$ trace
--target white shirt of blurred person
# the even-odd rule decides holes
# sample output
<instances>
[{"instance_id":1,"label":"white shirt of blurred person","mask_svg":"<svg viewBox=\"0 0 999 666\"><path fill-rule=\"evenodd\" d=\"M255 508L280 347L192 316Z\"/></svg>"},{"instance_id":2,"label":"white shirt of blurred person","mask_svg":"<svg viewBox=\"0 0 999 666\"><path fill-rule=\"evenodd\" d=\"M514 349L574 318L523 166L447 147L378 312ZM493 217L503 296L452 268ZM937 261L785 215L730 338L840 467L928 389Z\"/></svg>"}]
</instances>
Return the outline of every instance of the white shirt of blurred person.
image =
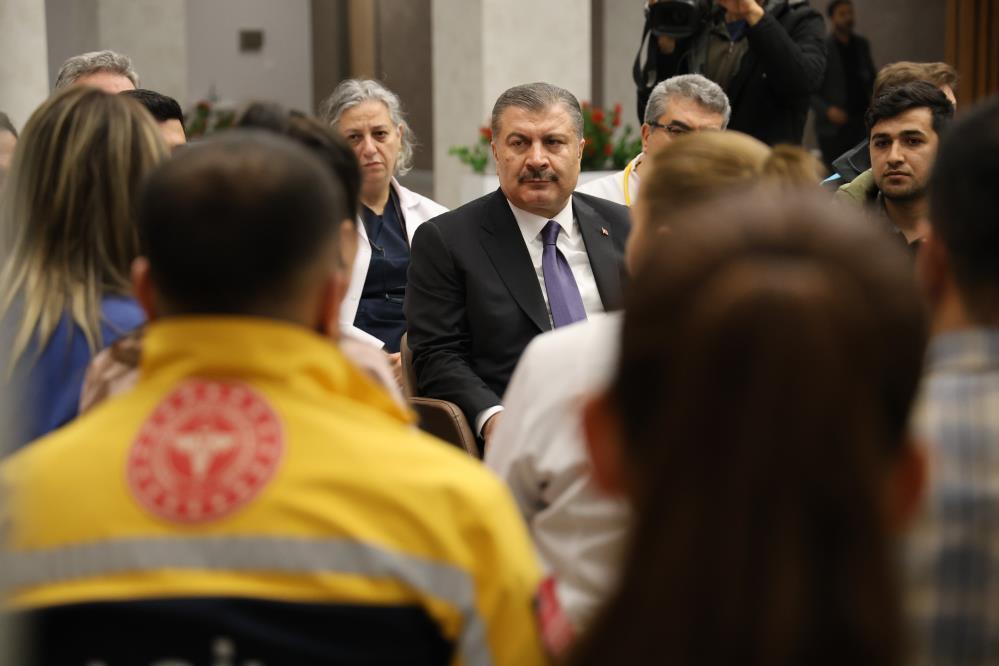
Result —
<instances>
[{"instance_id":1,"label":"white shirt of blurred person","mask_svg":"<svg viewBox=\"0 0 999 666\"><path fill-rule=\"evenodd\" d=\"M124 91L136 89L139 84L139 76L133 68L129 57L109 50L104 50L85 53L68 58L63 64L58 72L54 86L54 91L74 85L86 85L98 88L110 94L117 94Z\"/></svg>"},{"instance_id":2,"label":"white shirt of blurred person","mask_svg":"<svg viewBox=\"0 0 999 666\"><path fill-rule=\"evenodd\" d=\"M560 614L577 633L586 627L615 583L629 519L626 503L603 494L592 479L581 423L582 408L588 396L604 388L612 376L617 359L623 313L615 312L539 335L526 347L504 396L505 413L485 451L485 464L508 484L526 522L550 582ZM702 198L757 181L771 152L764 143L738 132L717 132L669 145L664 151L651 152L646 162L655 195L641 195L632 210L632 230L626 246L625 264L630 272L642 261L647 237L664 230L664 210L696 203ZM685 192L681 184L703 174L704 188L696 193Z\"/></svg>"},{"instance_id":3,"label":"white shirt of blurred person","mask_svg":"<svg viewBox=\"0 0 999 666\"><path fill-rule=\"evenodd\" d=\"M406 240L410 244L417 228L424 222L448 210L439 204L402 186L395 177L411 170L413 150L412 131L403 117L399 97L376 81L357 79L350 79L341 83L323 103L320 110L321 117L342 135L357 156L361 167L361 203L379 216L390 203L390 192L394 193L404 222ZM341 307L341 332L346 338L383 348L383 341L354 325L372 258L372 248L363 219L360 214L356 225L359 235L350 284ZM401 353L390 353L389 357L397 377L401 380Z\"/></svg>"},{"instance_id":4,"label":"white shirt of blurred person","mask_svg":"<svg viewBox=\"0 0 999 666\"><path fill-rule=\"evenodd\" d=\"M645 156L667 144L676 137L705 130L721 130L726 129L731 112L730 102L720 86L699 74L687 74L672 77L657 84L651 93L644 114L644 121L641 128L642 152L632 159L624 170L586 183L578 187L577 191L596 196L630 207L635 201L640 184L640 168Z\"/></svg>"}]
</instances>

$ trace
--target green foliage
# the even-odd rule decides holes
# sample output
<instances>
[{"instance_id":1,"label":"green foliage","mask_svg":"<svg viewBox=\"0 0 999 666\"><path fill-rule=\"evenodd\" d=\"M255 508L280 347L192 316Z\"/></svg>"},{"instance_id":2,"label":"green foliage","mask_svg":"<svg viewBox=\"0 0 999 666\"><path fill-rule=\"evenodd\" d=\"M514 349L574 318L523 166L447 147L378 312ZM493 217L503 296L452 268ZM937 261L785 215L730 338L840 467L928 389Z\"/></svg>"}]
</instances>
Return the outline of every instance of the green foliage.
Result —
<instances>
[{"instance_id":1,"label":"green foliage","mask_svg":"<svg viewBox=\"0 0 999 666\"><path fill-rule=\"evenodd\" d=\"M630 125L625 125L615 142L611 158L613 169L618 170L624 169L629 162L642 151L642 140L640 135L632 136L633 131Z\"/></svg>"},{"instance_id":2,"label":"green foliage","mask_svg":"<svg viewBox=\"0 0 999 666\"><path fill-rule=\"evenodd\" d=\"M474 173L479 174L485 174L491 153L490 144L492 135L490 127L484 126L479 128L479 138L477 142L471 146L452 146L449 150L449 154L457 157L462 163L471 167Z\"/></svg>"},{"instance_id":3,"label":"green foliage","mask_svg":"<svg viewBox=\"0 0 999 666\"><path fill-rule=\"evenodd\" d=\"M192 139L205 136L213 132L231 127L234 123L236 118L236 112L232 110L215 108L211 102L205 101L199 101L192 112L185 113L186 121L185 131L188 139Z\"/></svg>"},{"instance_id":4,"label":"green foliage","mask_svg":"<svg viewBox=\"0 0 999 666\"><path fill-rule=\"evenodd\" d=\"M584 125L584 136L586 141L582 163L582 170L623 169L627 164L641 149L641 136L631 139L633 129L629 125L621 126L622 104L615 104L608 123L607 113L603 109L584 102L582 106ZM620 128L615 139L615 131Z\"/></svg>"}]
</instances>

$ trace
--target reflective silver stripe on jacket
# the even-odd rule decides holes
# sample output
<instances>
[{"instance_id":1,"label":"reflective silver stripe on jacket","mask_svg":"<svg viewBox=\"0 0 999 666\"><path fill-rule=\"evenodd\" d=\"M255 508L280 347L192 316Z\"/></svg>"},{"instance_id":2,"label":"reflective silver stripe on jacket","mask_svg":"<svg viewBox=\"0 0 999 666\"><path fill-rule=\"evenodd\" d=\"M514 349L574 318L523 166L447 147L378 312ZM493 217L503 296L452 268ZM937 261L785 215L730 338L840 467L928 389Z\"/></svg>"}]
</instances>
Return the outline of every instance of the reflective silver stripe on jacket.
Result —
<instances>
[{"instance_id":1,"label":"reflective silver stripe on jacket","mask_svg":"<svg viewBox=\"0 0 999 666\"><path fill-rule=\"evenodd\" d=\"M4 568L4 585L15 589L79 579L165 569L186 569L216 571L251 571L289 573L343 574L396 579L422 593L445 601L457 608L464 620L457 646L466 665L488 666L492 663L484 623L476 610L474 582L467 572L457 567L388 550L369 544L343 539L318 539L279 537L232 537L137 538L76 545L56 549L4 553L0 559Z\"/></svg>"}]
</instances>

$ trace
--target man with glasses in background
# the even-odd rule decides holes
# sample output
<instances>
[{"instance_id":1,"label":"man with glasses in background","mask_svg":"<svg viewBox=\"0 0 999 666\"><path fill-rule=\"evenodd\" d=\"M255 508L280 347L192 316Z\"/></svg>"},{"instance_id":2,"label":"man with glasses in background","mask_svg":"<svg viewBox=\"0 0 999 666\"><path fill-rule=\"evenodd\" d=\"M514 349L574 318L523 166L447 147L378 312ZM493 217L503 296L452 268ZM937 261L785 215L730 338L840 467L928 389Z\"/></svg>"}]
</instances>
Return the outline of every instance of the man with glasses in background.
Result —
<instances>
[{"instance_id":1,"label":"man with glasses in background","mask_svg":"<svg viewBox=\"0 0 999 666\"><path fill-rule=\"evenodd\" d=\"M651 93L644 114L644 121L641 128L642 150L622 171L589 182L578 187L577 191L606 199L630 207L636 198L640 182L640 169L644 157L681 135L702 130L722 130L727 127L731 112L729 100L720 86L699 74L687 74L672 77L657 84Z\"/></svg>"}]
</instances>

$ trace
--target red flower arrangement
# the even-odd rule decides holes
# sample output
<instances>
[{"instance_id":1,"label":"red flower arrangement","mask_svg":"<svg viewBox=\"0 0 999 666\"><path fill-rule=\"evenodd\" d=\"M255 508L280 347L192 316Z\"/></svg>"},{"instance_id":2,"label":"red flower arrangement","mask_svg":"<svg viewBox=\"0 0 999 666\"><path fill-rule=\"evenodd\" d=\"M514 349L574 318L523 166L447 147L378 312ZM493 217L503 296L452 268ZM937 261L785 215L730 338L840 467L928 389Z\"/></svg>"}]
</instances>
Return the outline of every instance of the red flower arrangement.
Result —
<instances>
[{"instance_id":1,"label":"red flower arrangement","mask_svg":"<svg viewBox=\"0 0 999 666\"><path fill-rule=\"evenodd\" d=\"M641 137L632 138L632 127L625 125L620 131L619 136L614 137L615 129L621 127L622 105L618 103L614 105L609 124L607 114L602 108L593 106L586 101L582 105L585 143L582 165L582 170L599 170L608 168L621 169L641 150Z\"/></svg>"},{"instance_id":2,"label":"red flower arrangement","mask_svg":"<svg viewBox=\"0 0 999 666\"><path fill-rule=\"evenodd\" d=\"M487 125L479 127L479 137L477 142L471 146L452 146L449 150L449 154L457 157L462 163L470 166L474 173L485 174L491 152L490 149L490 144L492 137L492 129Z\"/></svg>"}]
</instances>

